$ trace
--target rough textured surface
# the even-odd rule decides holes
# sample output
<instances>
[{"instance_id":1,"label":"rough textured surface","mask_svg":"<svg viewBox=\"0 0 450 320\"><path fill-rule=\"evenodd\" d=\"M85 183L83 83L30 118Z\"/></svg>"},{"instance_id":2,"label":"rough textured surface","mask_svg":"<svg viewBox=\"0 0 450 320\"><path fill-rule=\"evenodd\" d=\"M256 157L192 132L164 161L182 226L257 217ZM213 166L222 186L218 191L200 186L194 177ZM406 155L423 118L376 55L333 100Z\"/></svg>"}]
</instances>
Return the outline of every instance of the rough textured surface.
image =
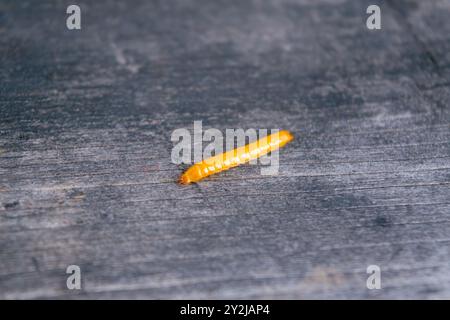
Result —
<instances>
[{"instance_id":1,"label":"rough textured surface","mask_svg":"<svg viewBox=\"0 0 450 320\"><path fill-rule=\"evenodd\" d=\"M0 3L0 298L450 298L450 4L449 0L423 1L284 0L270 1L4 1ZM174 182L185 167L170 163L171 133L175 128L192 127L194 120L202 120L206 128L279 128L291 130L298 139L280 152L280 175L272 177L260 176L260 167L248 166L234 169L196 185L181 187ZM367 5L378 3L382 6L382 31L369 31L365 25ZM82 31L66 30L66 6L75 2L82 8ZM72 263L81 266L83 290L66 290L66 267ZM366 267L374 263L382 268L382 290L366 289Z\"/></svg>"}]
</instances>

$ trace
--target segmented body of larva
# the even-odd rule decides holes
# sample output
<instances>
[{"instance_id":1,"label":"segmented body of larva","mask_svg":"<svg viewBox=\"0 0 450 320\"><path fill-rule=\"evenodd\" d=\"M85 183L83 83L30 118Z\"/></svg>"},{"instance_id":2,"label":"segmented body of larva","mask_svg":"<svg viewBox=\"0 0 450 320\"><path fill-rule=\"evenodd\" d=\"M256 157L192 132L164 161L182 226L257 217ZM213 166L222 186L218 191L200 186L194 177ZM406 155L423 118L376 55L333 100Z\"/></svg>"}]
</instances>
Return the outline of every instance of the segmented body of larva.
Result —
<instances>
[{"instance_id":1,"label":"segmented body of larva","mask_svg":"<svg viewBox=\"0 0 450 320\"><path fill-rule=\"evenodd\" d=\"M206 159L193 165L181 175L179 182L182 184L188 184L193 182L197 182L204 178L213 174L221 172L258 158L270 152L278 149L282 147L287 143L293 140L293 135L288 131L284 130L267 136L246 145Z\"/></svg>"}]
</instances>

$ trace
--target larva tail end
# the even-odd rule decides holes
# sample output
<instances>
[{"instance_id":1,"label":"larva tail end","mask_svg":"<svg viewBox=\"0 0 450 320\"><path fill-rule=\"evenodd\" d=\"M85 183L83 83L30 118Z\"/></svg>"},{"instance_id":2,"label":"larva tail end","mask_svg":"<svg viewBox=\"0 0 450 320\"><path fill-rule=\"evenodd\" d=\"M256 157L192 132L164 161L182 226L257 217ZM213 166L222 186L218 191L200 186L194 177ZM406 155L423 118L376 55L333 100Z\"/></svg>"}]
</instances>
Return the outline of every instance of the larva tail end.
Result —
<instances>
[{"instance_id":1,"label":"larva tail end","mask_svg":"<svg viewBox=\"0 0 450 320\"><path fill-rule=\"evenodd\" d=\"M289 142L293 140L294 140L294 135L290 132L286 130L283 130L283 131L286 136L287 143L288 142Z\"/></svg>"},{"instance_id":2,"label":"larva tail end","mask_svg":"<svg viewBox=\"0 0 450 320\"><path fill-rule=\"evenodd\" d=\"M186 185L191 183L191 181L187 175L183 174L184 175L181 175L178 181L179 185L180 184Z\"/></svg>"}]
</instances>

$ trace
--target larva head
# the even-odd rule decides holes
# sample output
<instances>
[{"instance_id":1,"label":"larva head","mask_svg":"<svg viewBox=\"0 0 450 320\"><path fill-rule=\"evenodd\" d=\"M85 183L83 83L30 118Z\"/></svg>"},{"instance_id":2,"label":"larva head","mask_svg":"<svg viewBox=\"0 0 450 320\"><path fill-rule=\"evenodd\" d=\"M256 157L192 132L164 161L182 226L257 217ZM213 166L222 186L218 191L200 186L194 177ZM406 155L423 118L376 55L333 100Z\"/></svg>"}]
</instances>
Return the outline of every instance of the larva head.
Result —
<instances>
[{"instance_id":1,"label":"larva head","mask_svg":"<svg viewBox=\"0 0 450 320\"><path fill-rule=\"evenodd\" d=\"M191 181L189 177L187 176L189 175L183 174L182 174L179 179L178 182L181 184L187 184L191 183Z\"/></svg>"},{"instance_id":2,"label":"larva head","mask_svg":"<svg viewBox=\"0 0 450 320\"><path fill-rule=\"evenodd\" d=\"M199 181L200 180L205 176L202 172L202 165L200 164L196 164L192 166L191 166L187 171L183 173L179 179L179 183L182 184L188 184Z\"/></svg>"}]
</instances>

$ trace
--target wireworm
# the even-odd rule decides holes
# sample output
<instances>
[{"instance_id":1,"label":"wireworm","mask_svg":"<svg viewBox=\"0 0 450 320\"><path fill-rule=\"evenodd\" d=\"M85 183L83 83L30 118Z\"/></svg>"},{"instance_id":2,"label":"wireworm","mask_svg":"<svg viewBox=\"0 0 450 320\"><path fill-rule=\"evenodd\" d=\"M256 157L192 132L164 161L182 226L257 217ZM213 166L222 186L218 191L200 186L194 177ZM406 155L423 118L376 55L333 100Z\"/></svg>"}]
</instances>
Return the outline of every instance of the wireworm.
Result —
<instances>
[{"instance_id":1,"label":"wireworm","mask_svg":"<svg viewBox=\"0 0 450 320\"><path fill-rule=\"evenodd\" d=\"M272 151L279 149L289 142L293 140L294 136L287 130L283 130L264 137L246 145L214 156L197 163L188 168L179 178L179 183L186 184L197 182L208 176L221 172L258 158Z\"/></svg>"}]
</instances>

